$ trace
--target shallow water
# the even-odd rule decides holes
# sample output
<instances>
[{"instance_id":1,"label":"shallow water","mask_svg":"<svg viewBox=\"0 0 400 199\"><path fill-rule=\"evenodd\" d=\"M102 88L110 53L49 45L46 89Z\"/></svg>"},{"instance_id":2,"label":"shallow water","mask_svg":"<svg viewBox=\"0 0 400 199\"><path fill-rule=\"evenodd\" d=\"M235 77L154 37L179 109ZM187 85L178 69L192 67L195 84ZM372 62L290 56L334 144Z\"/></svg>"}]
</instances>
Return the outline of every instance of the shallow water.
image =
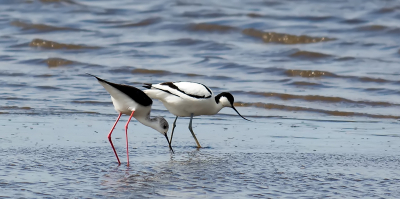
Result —
<instances>
[{"instance_id":1,"label":"shallow water","mask_svg":"<svg viewBox=\"0 0 400 199\"><path fill-rule=\"evenodd\" d=\"M231 1L227 3L215 1L155 1L25 0L2 0L0 4L0 135L0 197L130 197L229 198L268 197L274 198L325 197L400 197L398 128L400 116L399 28L399 3L395 1L288 1ZM194 121L194 130L204 149L196 150L187 126L188 119L179 119L173 146L176 154L170 154L164 138L155 131L132 122L130 127L131 167L126 167L123 124L119 124L113 139L123 164L119 168L106 137L108 131L117 116L106 92L92 77L84 74L91 73L113 82L128 84L139 87L144 83L156 83L166 81L194 81L208 84L216 94L227 90L233 94L239 111L254 122L244 121L230 109L223 109L218 115L197 117ZM172 124L174 117L158 102L154 102L152 115L163 115Z\"/></svg>"},{"instance_id":2,"label":"shallow water","mask_svg":"<svg viewBox=\"0 0 400 199\"><path fill-rule=\"evenodd\" d=\"M176 153L171 154L163 137L134 122L130 128L130 167L126 166L124 130L122 125L117 126L113 139L122 162L122 166L117 166L117 162L106 138L106 130L114 122L107 117L79 116L75 117L69 116L28 116L9 120L1 116L2 132L7 132L0 140L0 174L1 196L10 197L121 197L164 197L179 198L208 197L212 198L285 197L398 197L400 178L398 153L400 146L396 129L397 124L386 124L385 134L377 135L377 123L342 123L340 127L331 121L301 121L293 119L269 119L252 126L228 119L219 120L204 118L195 120L195 127L198 137L204 148L197 151L190 133L186 132L187 119L179 120L173 146Z\"/></svg>"}]
</instances>

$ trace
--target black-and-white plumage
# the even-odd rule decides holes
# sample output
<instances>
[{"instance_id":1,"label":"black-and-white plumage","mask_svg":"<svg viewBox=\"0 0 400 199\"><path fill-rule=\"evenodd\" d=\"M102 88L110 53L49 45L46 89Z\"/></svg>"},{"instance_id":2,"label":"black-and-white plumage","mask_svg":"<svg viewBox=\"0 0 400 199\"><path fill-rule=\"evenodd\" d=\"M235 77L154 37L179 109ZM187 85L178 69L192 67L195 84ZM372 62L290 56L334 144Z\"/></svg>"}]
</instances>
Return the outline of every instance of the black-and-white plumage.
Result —
<instances>
[{"instance_id":1,"label":"black-and-white plumage","mask_svg":"<svg viewBox=\"0 0 400 199\"><path fill-rule=\"evenodd\" d=\"M127 157L128 166L129 164L128 137L127 131L129 122L133 116L136 119L141 123L156 130L165 136L168 142L170 149L172 150L167 134L169 127L168 122L162 117L150 117L151 107L153 102L151 98L148 96L141 90L131 86L120 84L113 83L102 79L94 75L88 74L96 78L100 84L104 87L111 96L112 101L115 109L119 114L119 115L108 136L110 142L116 156L119 164L121 163L111 140L111 135L114 129L122 114L130 115L129 119L125 126L126 135Z\"/></svg>"},{"instance_id":2,"label":"black-and-white plumage","mask_svg":"<svg viewBox=\"0 0 400 199\"><path fill-rule=\"evenodd\" d=\"M221 93L215 96L214 95L210 88L202 84L193 82L165 82L158 84L145 84L144 87L148 89L143 91L151 98L160 100L169 111L176 116L174 123L170 141L171 143L176 121L178 117L191 117L189 128L199 148L201 147L192 129L192 119L194 116L205 115L213 115L218 113L223 107L231 107L236 111L238 115L247 120L247 119L240 115L240 114L233 105L234 103L234 97L230 93L226 92Z\"/></svg>"},{"instance_id":3,"label":"black-and-white plumage","mask_svg":"<svg viewBox=\"0 0 400 199\"><path fill-rule=\"evenodd\" d=\"M192 97L198 99L204 99L211 98L212 94L213 94L211 90L206 86L202 84L198 83L188 82L163 82L165 83L155 84L156 85L149 84L145 84L144 88L154 88L168 93L179 97L185 96Z\"/></svg>"}]
</instances>

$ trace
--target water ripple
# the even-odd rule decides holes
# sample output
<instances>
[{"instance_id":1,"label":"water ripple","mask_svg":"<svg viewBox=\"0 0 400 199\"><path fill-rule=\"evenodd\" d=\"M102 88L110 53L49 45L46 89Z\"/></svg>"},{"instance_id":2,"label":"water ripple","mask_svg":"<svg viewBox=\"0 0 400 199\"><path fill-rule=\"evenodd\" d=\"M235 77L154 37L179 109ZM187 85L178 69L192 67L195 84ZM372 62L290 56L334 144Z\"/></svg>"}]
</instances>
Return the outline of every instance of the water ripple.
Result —
<instances>
[{"instance_id":1,"label":"water ripple","mask_svg":"<svg viewBox=\"0 0 400 199\"><path fill-rule=\"evenodd\" d=\"M42 32L61 31L83 31L85 30L72 28L64 27L60 27L43 24L36 24L28 23L20 21L14 21L10 23L10 25L22 28L22 30L33 30L38 32Z\"/></svg>"},{"instance_id":2,"label":"water ripple","mask_svg":"<svg viewBox=\"0 0 400 199\"><path fill-rule=\"evenodd\" d=\"M69 50L88 49L98 49L101 47L93 46L82 45L72 44L68 44L60 43L52 41L40 39L33 39L29 44L29 46L33 47L37 47L47 49L65 49Z\"/></svg>"},{"instance_id":3,"label":"water ripple","mask_svg":"<svg viewBox=\"0 0 400 199\"><path fill-rule=\"evenodd\" d=\"M330 41L335 40L334 38L320 37L312 37L304 35L298 36L294 35L286 34L271 32L264 32L259 30L253 29L243 29L242 33L249 36L257 38L262 39L263 42L268 43L290 44L304 44L322 42Z\"/></svg>"},{"instance_id":4,"label":"water ripple","mask_svg":"<svg viewBox=\"0 0 400 199\"><path fill-rule=\"evenodd\" d=\"M223 25L213 24L201 23L199 24L193 24L189 25L189 30L193 31L197 31L214 32L221 32L223 33L233 31L237 29L234 27Z\"/></svg>"},{"instance_id":5,"label":"water ripple","mask_svg":"<svg viewBox=\"0 0 400 199\"><path fill-rule=\"evenodd\" d=\"M278 104L268 103L264 103L260 102L256 103L251 103L235 102L235 106L240 107L255 107L267 109L273 109L285 111L298 112L303 112L320 113L331 116L348 117L365 117L369 118L386 119L392 119L399 120L400 116L392 115L371 114L365 113L354 112L346 111L328 110L312 108L293 106L282 105Z\"/></svg>"}]
</instances>

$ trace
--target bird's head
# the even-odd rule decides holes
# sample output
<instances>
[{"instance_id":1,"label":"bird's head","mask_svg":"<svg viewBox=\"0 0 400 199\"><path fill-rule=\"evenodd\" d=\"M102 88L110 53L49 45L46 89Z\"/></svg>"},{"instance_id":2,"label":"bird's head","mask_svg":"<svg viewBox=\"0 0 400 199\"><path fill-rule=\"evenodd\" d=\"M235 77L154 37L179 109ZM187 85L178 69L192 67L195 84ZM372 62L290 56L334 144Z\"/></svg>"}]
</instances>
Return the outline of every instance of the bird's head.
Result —
<instances>
[{"instance_id":1,"label":"bird's head","mask_svg":"<svg viewBox=\"0 0 400 199\"><path fill-rule=\"evenodd\" d=\"M244 117L238 112L234 106L234 99L233 95L228 92L223 92L219 94L215 97L215 100L217 104L221 104L224 107L230 107L235 110L236 113L244 119L250 121Z\"/></svg>"},{"instance_id":2,"label":"bird's head","mask_svg":"<svg viewBox=\"0 0 400 199\"><path fill-rule=\"evenodd\" d=\"M168 136L167 134L169 129L169 125L167 121L168 120L164 120L166 119L162 117L155 117L156 120L158 125L156 125L154 129L161 133L162 134L163 134L167 141L170 149L171 149L172 152L173 150L169 141Z\"/></svg>"},{"instance_id":3,"label":"bird's head","mask_svg":"<svg viewBox=\"0 0 400 199\"><path fill-rule=\"evenodd\" d=\"M215 98L217 104L221 104L224 107L233 107L234 102L234 98L231 93L225 92L221 92L223 93L218 94Z\"/></svg>"}]
</instances>

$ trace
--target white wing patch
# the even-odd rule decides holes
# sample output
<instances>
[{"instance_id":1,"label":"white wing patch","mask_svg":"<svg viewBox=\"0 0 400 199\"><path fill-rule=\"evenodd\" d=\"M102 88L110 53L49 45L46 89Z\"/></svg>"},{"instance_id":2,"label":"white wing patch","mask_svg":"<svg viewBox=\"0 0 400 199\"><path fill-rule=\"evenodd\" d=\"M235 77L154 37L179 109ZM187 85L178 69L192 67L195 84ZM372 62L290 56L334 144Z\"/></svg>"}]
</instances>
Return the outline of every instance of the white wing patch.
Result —
<instances>
[{"instance_id":1,"label":"white wing patch","mask_svg":"<svg viewBox=\"0 0 400 199\"><path fill-rule=\"evenodd\" d=\"M210 98L212 95L212 91L207 87L206 86L199 83L189 82L173 82L175 83L169 82L164 82L164 83L152 85L152 88L158 89L162 91L178 97L185 98L192 98L201 99Z\"/></svg>"},{"instance_id":2,"label":"white wing patch","mask_svg":"<svg viewBox=\"0 0 400 199\"><path fill-rule=\"evenodd\" d=\"M99 82L107 91L110 95L111 95L114 106L117 111L125 113L127 109L131 111L136 109L138 105L136 102L127 95L110 85L104 82L99 81Z\"/></svg>"},{"instance_id":3,"label":"white wing patch","mask_svg":"<svg viewBox=\"0 0 400 199\"><path fill-rule=\"evenodd\" d=\"M210 89L209 89L204 85L198 83L188 82L175 82L174 85L176 85L180 91L182 91L187 94L195 96L197 96L200 98L207 98L211 97L212 93Z\"/></svg>"}]
</instances>

